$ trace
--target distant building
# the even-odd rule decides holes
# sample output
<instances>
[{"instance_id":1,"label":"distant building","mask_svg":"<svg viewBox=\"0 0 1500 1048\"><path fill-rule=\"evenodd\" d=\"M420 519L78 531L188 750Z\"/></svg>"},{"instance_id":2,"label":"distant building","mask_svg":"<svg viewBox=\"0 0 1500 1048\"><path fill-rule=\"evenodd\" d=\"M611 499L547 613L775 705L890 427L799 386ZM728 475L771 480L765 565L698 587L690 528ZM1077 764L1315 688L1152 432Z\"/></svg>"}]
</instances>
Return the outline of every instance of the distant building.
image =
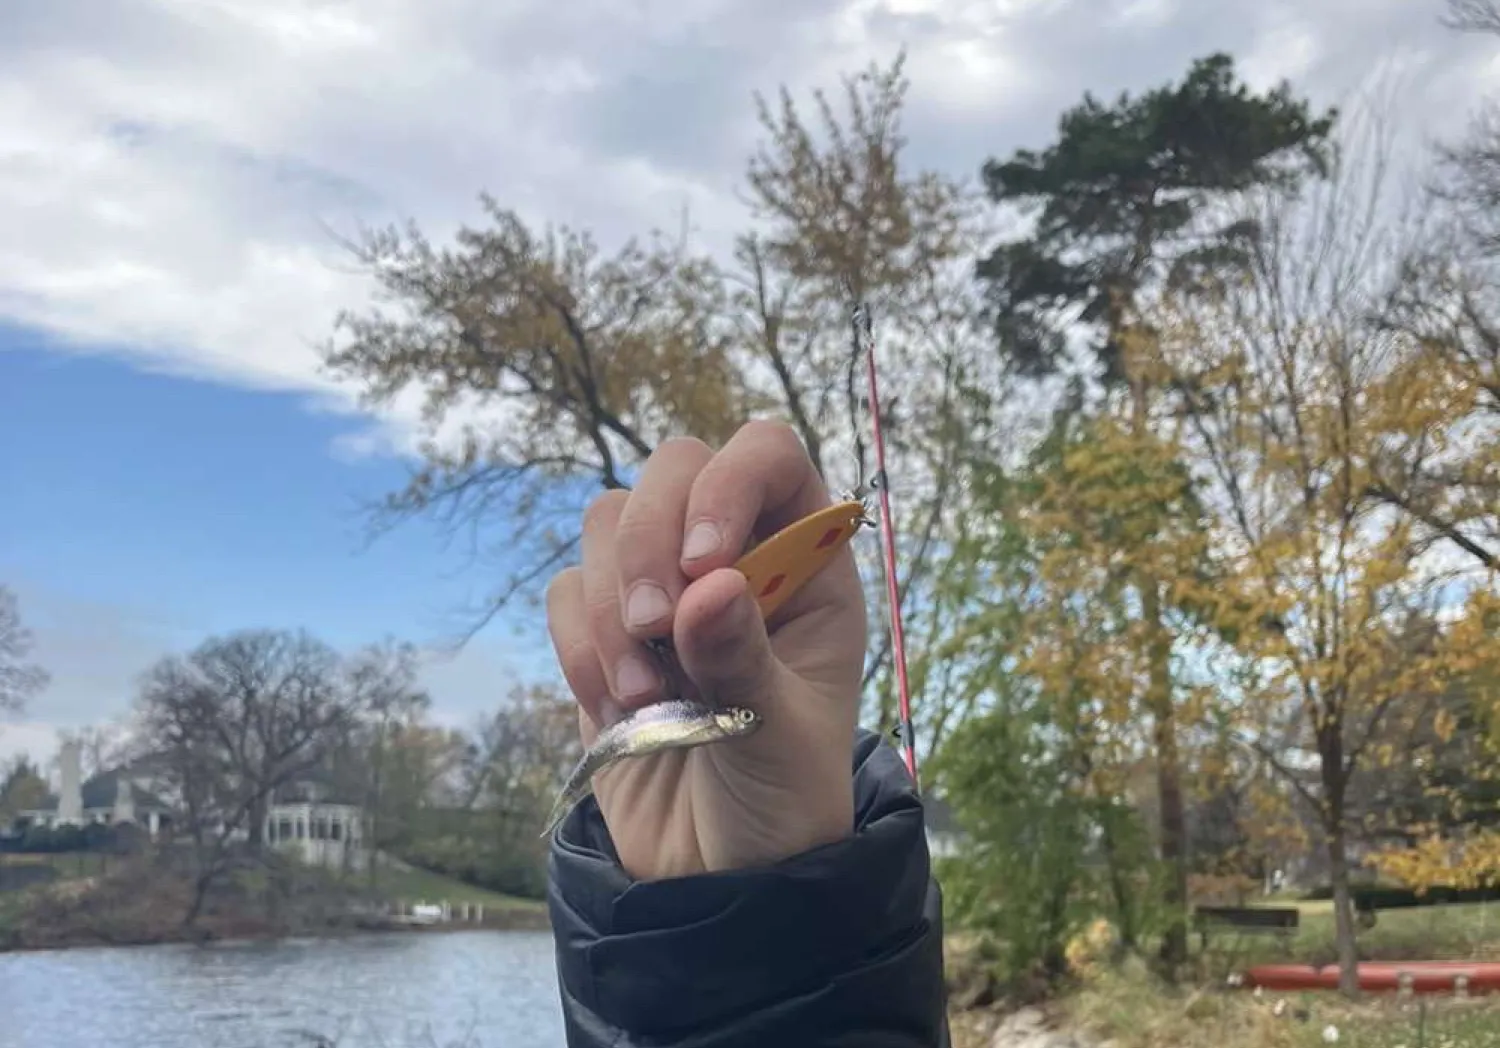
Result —
<instances>
[{"instance_id":1,"label":"distant building","mask_svg":"<svg viewBox=\"0 0 1500 1048\"><path fill-rule=\"evenodd\" d=\"M186 815L165 773L162 758L147 757L97 774L81 782L81 747L71 742L61 747L59 789L40 807L19 812L16 828L135 824L155 840L168 838L187 823ZM363 869L369 859L364 845L364 810L350 797L340 796L326 778L314 772L277 789L266 811L261 836L264 843L305 863L337 869ZM244 840L250 835L242 828L228 834L231 840Z\"/></svg>"},{"instance_id":2,"label":"distant building","mask_svg":"<svg viewBox=\"0 0 1500 1048\"><path fill-rule=\"evenodd\" d=\"M341 796L334 787L320 776L312 775L297 781L278 791L268 811L263 835L266 842L280 851L293 854L304 863L336 869L363 869L369 859L364 840L364 811L352 798Z\"/></svg>"},{"instance_id":3,"label":"distant building","mask_svg":"<svg viewBox=\"0 0 1500 1048\"><path fill-rule=\"evenodd\" d=\"M951 857L957 853L963 840L963 835L956 822L952 811L948 804L940 798L923 794L922 801L924 812L925 831L930 855L934 858Z\"/></svg>"},{"instance_id":4,"label":"distant building","mask_svg":"<svg viewBox=\"0 0 1500 1048\"><path fill-rule=\"evenodd\" d=\"M81 748L77 742L68 742L61 747L58 793L49 795L42 807L20 811L17 826L53 829L66 826L133 824L139 826L154 838L169 830L174 820L174 809L153 789L156 772L149 764L124 765L95 775L81 782Z\"/></svg>"}]
</instances>

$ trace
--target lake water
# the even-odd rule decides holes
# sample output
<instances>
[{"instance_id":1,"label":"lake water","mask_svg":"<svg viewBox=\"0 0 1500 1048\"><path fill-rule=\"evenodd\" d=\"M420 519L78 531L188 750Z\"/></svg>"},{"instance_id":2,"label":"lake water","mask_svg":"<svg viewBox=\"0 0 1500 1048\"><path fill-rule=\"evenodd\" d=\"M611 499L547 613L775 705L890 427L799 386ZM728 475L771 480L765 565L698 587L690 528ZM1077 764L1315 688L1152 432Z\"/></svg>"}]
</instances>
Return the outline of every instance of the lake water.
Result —
<instances>
[{"instance_id":1,"label":"lake water","mask_svg":"<svg viewBox=\"0 0 1500 1048\"><path fill-rule=\"evenodd\" d=\"M564 1042L551 933L545 932L370 933L340 939L190 946L179 945L0 954L0 1048L501 1048L561 1048Z\"/></svg>"}]
</instances>

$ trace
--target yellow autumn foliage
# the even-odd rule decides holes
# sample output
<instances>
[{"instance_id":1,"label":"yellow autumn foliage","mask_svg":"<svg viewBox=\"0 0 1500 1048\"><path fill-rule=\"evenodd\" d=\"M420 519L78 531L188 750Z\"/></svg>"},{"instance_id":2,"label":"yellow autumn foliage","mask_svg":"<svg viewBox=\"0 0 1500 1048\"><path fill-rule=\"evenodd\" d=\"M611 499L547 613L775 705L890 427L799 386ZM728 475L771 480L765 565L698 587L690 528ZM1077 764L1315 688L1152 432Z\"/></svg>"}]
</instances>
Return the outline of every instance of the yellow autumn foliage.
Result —
<instances>
[{"instance_id":1,"label":"yellow autumn foliage","mask_svg":"<svg viewBox=\"0 0 1500 1048\"><path fill-rule=\"evenodd\" d=\"M1104 971L1118 942L1118 932L1111 922L1101 917L1092 921L1068 941L1064 949L1064 955L1070 972L1082 980L1095 979Z\"/></svg>"},{"instance_id":2,"label":"yellow autumn foliage","mask_svg":"<svg viewBox=\"0 0 1500 1048\"><path fill-rule=\"evenodd\" d=\"M1467 890L1500 885L1500 831L1484 831L1457 840L1435 835L1425 838L1412 847L1384 849L1367 860L1377 871L1413 889L1420 895L1439 887Z\"/></svg>"},{"instance_id":3,"label":"yellow autumn foliage","mask_svg":"<svg viewBox=\"0 0 1500 1048\"><path fill-rule=\"evenodd\" d=\"M1267 266L1255 290L1228 303L1168 297L1152 320L1154 365L1180 388L1192 430L1179 441L1208 512L1215 556L1215 594L1203 604L1227 640L1245 683L1228 710L1241 736L1281 773L1285 794L1299 793L1317 814L1337 869L1362 798L1350 793L1355 776L1405 766L1425 725L1444 742L1457 730L1450 711L1432 712L1442 698L1463 692L1478 708L1497 699L1476 685L1500 663L1500 597L1495 576L1456 571L1433 552L1446 553L1460 544L1433 527L1435 506L1452 513L1454 503L1429 494L1420 511L1394 504L1388 492L1412 488L1392 461L1395 450L1418 462L1444 457L1467 475L1500 464L1495 442L1473 439L1481 396L1472 369L1433 366L1431 342L1354 320L1350 301L1300 301L1298 315L1286 313L1303 289L1280 283L1288 274ZM1382 857L1383 870L1416 883L1473 882L1490 870L1491 844L1479 838L1457 850L1445 841ZM1353 922L1340 914L1340 961L1353 963ZM1360 816L1368 830L1384 816L1369 809Z\"/></svg>"}]
</instances>

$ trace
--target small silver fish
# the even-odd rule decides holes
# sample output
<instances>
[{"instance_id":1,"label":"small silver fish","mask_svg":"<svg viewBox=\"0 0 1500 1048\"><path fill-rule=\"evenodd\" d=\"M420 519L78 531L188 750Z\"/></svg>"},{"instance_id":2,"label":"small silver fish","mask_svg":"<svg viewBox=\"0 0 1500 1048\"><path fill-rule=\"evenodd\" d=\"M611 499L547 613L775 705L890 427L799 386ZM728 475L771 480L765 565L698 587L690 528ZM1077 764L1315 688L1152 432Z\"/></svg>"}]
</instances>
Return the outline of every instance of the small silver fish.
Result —
<instances>
[{"instance_id":1,"label":"small silver fish","mask_svg":"<svg viewBox=\"0 0 1500 1048\"><path fill-rule=\"evenodd\" d=\"M758 713L745 707L710 707L694 701L675 699L641 708L599 733L594 743L574 769L554 805L542 837L550 835L574 806L591 792L593 776L622 759L641 756L669 749L696 746L749 734L760 726L762 719Z\"/></svg>"}]
</instances>

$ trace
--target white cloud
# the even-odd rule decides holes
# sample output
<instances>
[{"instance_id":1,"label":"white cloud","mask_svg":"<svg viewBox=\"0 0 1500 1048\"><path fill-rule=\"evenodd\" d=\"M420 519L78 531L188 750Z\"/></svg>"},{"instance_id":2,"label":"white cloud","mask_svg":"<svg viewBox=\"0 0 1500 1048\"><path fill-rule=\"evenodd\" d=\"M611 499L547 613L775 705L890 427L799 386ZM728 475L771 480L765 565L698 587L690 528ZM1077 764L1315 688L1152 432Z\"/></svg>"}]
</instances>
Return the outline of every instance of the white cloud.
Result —
<instances>
[{"instance_id":1,"label":"white cloud","mask_svg":"<svg viewBox=\"0 0 1500 1048\"><path fill-rule=\"evenodd\" d=\"M735 193L739 163L754 131L748 93L787 81L803 92L906 47L913 79L911 128L922 160L968 175L986 156L1030 141L1086 88L1107 94L1176 76L1191 57L1225 45L1244 50L1247 75L1266 82L1288 76L1316 81L1343 60L1367 63L1411 38L1409 5L1361 4L1362 20L1342 1L1321 9L1226 2L1204 23L1165 0L1119 0L1097 18L1083 15L1099 5L1057 0L686 0L641 4L383 0L144 0L114 4L58 0L9 12L0 50L0 319L48 329L86 351L122 354L150 366L251 386L342 395L320 371L314 346L329 336L338 309L368 302L369 285L350 269L331 232L413 218L440 237L477 213L474 194L485 188L530 218L588 226L607 244L654 225L671 226L687 204L706 244L719 244L743 217ZM1435 17L1421 22L1435 46L1461 51L1465 40L1436 28ZM347 440L339 453L368 453L395 445L374 435ZM1482 77L1482 65L1449 62L1449 76ZM1133 46L1121 50L1110 26L1130 25ZM411 404L394 413L410 423Z\"/></svg>"},{"instance_id":2,"label":"white cloud","mask_svg":"<svg viewBox=\"0 0 1500 1048\"><path fill-rule=\"evenodd\" d=\"M1159 27L1167 23L1178 11L1180 7L1179 0L1125 0L1109 20L1113 24L1134 29L1147 29Z\"/></svg>"},{"instance_id":3,"label":"white cloud","mask_svg":"<svg viewBox=\"0 0 1500 1048\"><path fill-rule=\"evenodd\" d=\"M1321 41L1312 24L1305 18L1283 9L1259 39L1255 41L1241 61L1242 74L1248 83L1260 90L1272 88L1284 80L1302 80L1313 67L1320 55Z\"/></svg>"},{"instance_id":4,"label":"white cloud","mask_svg":"<svg viewBox=\"0 0 1500 1048\"><path fill-rule=\"evenodd\" d=\"M414 216L441 229L453 226L484 185L536 215L565 217L571 203L593 200L592 218L621 232L644 217L627 200L653 208L688 188L633 158L597 157L553 134L550 100L599 86L581 63L526 56L521 41L503 41L511 19L482 5L249 3L160 1L137 7L140 31L112 39L62 10L39 47L15 50L0 70L0 310L7 318L173 370L275 389L329 389L312 346L330 333L337 309L366 301L368 284L352 272L330 233ZM485 43L506 42L505 50L486 54Z\"/></svg>"}]
</instances>

